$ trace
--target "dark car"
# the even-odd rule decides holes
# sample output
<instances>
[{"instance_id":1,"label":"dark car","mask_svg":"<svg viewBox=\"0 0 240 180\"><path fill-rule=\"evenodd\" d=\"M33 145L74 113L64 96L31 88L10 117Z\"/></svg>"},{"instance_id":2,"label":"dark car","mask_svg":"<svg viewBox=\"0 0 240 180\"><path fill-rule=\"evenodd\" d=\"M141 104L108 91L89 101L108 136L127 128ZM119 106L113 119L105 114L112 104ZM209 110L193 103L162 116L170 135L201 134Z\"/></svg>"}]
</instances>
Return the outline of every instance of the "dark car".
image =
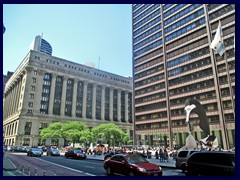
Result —
<instances>
[{"instance_id":1,"label":"dark car","mask_svg":"<svg viewBox=\"0 0 240 180\"><path fill-rule=\"evenodd\" d=\"M114 152L115 151L110 152L104 156L104 160L106 160L110 158L114 155L117 154L124 154L126 153L122 150L117 150Z\"/></svg>"},{"instance_id":2,"label":"dark car","mask_svg":"<svg viewBox=\"0 0 240 180\"><path fill-rule=\"evenodd\" d=\"M55 149L51 149L53 148L47 150L47 156L60 156L60 154L59 150Z\"/></svg>"},{"instance_id":3,"label":"dark car","mask_svg":"<svg viewBox=\"0 0 240 180\"><path fill-rule=\"evenodd\" d=\"M30 148L28 152L27 151L27 156L32 156L30 157L35 156L41 157L42 153L42 150L38 148Z\"/></svg>"},{"instance_id":4,"label":"dark car","mask_svg":"<svg viewBox=\"0 0 240 180\"><path fill-rule=\"evenodd\" d=\"M188 159L186 163L186 175L189 176L231 176L235 175L235 153L233 152L210 151L209 151L200 151L202 152L197 152L192 154Z\"/></svg>"},{"instance_id":5,"label":"dark car","mask_svg":"<svg viewBox=\"0 0 240 180\"><path fill-rule=\"evenodd\" d=\"M155 164L149 163L146 159L139 155L135 154L115 154L117 155L113 155L111 158L104 161L104 168L106 171L107 175L109 175L113 173L124 174L122 175L133 176L162 176L162 171L161 167Z\"/></svg>"},{"instance_id":6,"label":"dark car","mask_svg":"<svg viewBox=\"0 0 240 180\"><path fill-rule=\"evenodd\" d=\"M175 159L176 160L175 165L177 169L181 169L183 173L184 171L185 173L186 168L185 164L188 158L191 154L200 151L198 150L182 150L178 152Z\"/></svg>"},{"instance_id":7,"label":"dark car","mask_svg":"<svg viewBox=\"0 0 240 180\"><path fill-rule=\"evenodd\" d=\"M65 153L65 157L68 158L82 159L86 159L87 155L86 157L85 151L84 153L83 151L79 149L74 149L76 150L70 150L66 152Z\"/></svg>"}]
</instances>

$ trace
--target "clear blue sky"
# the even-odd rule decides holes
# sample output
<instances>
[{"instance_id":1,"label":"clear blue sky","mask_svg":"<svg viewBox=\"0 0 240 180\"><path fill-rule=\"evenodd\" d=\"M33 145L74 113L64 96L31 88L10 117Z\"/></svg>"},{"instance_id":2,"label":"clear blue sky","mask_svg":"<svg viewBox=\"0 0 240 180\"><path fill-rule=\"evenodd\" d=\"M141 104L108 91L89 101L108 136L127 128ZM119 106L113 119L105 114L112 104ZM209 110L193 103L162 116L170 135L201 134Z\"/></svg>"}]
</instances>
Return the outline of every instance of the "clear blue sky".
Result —
<instances>
[{"instance_id":1,"label":"clear blue sky","mask_svg":"<svg viewBox=\"0 0 240 180\"><path fill-rule=\"evenodd\" d=\"M43 39L47 40L51 45L53 49L52 55L61 58L82 64L89 61L95 63L96 68L123 76L127 77L132 76L132 49L131 4L76 4L70 5L50 4L3 4L3 20L6 31L3 36L3 74L7 74L7 71L15 71L18 66L29 51L29 47L33 39L38 35L43 34ZM100 56L100 64L98 62Z\"/></svg>"}]
</instances>

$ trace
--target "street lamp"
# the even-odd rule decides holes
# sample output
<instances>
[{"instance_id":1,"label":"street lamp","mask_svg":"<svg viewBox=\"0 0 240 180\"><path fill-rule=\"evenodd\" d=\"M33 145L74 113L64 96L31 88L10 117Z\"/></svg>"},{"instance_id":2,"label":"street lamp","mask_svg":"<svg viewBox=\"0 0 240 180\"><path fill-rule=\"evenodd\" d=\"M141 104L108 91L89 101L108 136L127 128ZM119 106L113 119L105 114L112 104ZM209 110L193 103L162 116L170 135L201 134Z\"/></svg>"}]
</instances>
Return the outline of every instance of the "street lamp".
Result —
<instances>
[{"instance_id":1,"label":"street lamp","mask_svg":"<svg viewBox=\"0 0 240 180\"><path fill-rule=\"evenodd\" d=\"M34 134L32 137L32 147L33 149L34 139Z\"/></svg>"},{"instance_id":2,"label":"street lamp","mask_svg":"<svg viewBox=\"0 0 240 180\"><path fill-rule=\"evenodd\" d=\"M115 154L115 143L114 136L112 135L109 137L114 140L112 140L113 142L113 146L114 152Z\"/></svg>"}]
</instances>

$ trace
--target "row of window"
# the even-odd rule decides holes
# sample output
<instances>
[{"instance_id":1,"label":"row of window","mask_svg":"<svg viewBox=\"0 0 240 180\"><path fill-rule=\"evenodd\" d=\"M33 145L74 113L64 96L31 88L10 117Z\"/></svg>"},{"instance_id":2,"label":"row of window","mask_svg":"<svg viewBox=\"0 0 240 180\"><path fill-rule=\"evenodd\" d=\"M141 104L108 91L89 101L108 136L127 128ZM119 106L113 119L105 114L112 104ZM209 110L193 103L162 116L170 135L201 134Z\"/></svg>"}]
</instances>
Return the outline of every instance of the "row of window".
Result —
<instances>
[{"instance_id":1,"label":"row of window","mask_svg":"<svg viewBox=\"0 0 240 180\"><path fill-rule=\"evenodd\" d=\"M166 34L172 31L181 26L186 24L187 23L200 16L203 14L204 14L204 10L202 9L198 11L180 20L164 29L165 34Z\"/></svg>"},{"instance_id":2,"label":"row of window","mask_svg":"<svg viewBox=\"0 0 240 180\"><path fill-rule=\"evenodd\" d=\"M146 4L133 13L134 18L137 14L138 14L143 11L148 7L153 4Z\"/></svg>"},{"instance_id":3,"label":"row of window","mask_svg":"<svg viewBox=\"0 0 240 180\"><path fill-rule=\"evenodd\" d=\"M167 66L168 68L173 67L188 61L195 58L209 53L209 47L205 47L205 48L200 49L190 53L177 58L172 60L168 62L167 61Z\"/></svg>"},{"instance_id":4,"label":"row of window","mask_svg":"<svg viewBox=\"0 0 240 180\"><path fill-rule=\"evenodd\" d=\"M165 37L166 42L167 42L187 32L192 30L197 27L202 26L200 25L205 24L205 18L202 18L198 20L178 30Z\"/></svg>"},{"instance_id":5,"label":"row of window","mask_svg":"<svg viewBox=\"0 0 240 180\"><path fill-rule=\"evenodd\" d=\"M134 51L134 56L138 56L156 47L162 44L162 39L158 40L151 44L135 52Z\"/></svg>"},{"instance_id":6,"label":"row of window","mask_svg":"<svg viewBox=\"0 0 240 180\"><path fill-rule=\"evenodd\" d=\"M209 15L209 19L210 21L220 17L223 15L224 15L233 10L235 10L235 4L232 4L228 5L214 12Z\"/></svg>"},{"instance_id":7,"label":"row of window","mask_svg":"<svg viewBox=\"0 0 240 180\"><path fill-rule=\"evenodd\" d=\"M171 77L169 76L174 76L180 74L184 72L187 72L193 69L199 68L200 67L205 66L209 64L211 64L211 60L210 57L207 57L207 58L199 60L199 61L188 64L187 65L176 68L169 71L168 72L168 76Z\"/></svg>"},{"instance_id":8,"label":"row of window","mask_svg":"<svg viewBox=\"0 0 240 180\"><path fill-rule=\"evenodd\" d=\"M182 17L186 14L190 13L191 12L195 9L203 5L200 4L195 4L191 5L192 6L186 8L173 16L164 21L164 22L165 27L168 23L169 24L174 21L177 20ZM187 20L186 22L188 22ZM202 10L203 12L203 9Z\"/></svg>"},{"instance_id":9,"label":"row of window","mask_svg":"<svg viewBox=\"0 0 240 180\"><path fill-rule=\"evenodd\" d=\"M133 49L135 50L138 49L143 46L159 38L160 37L162 37L162 32L159 32L151 36L146 39L135 45L134 45Z\"/></svg>"},{"instance_id":10,"label":"row of window","mask_svg":"<svg viewBox=\"0 0 240 180\"><path fill-rule=\"evenodd\" d=\"M173 14L177 11L186 6L186 4L180 4L176 6L167 11L163 14L164 18L168 17L168 16Z\"/></svg>"},{"instance_id":11,"label":"row of window","mask_svg":"<svg viewBox=\"0 0 240 180\"><path fill-rule=\"evenodd\" d=\"M140 78L148 76L157 72L159 72L163 70L164 70L164 65L162 64L156 67L154 67L150 69L146 70L141 73L135 75L135 80L139 79Z\"/></svg>"},{"instance_id":12,"label":"row of window","mask_svg":"<svg viewBox=\"0 0 240 180\"><path fill-rule=\"evenodd\" d=\"M196 79L208 76L210 76L214 73L212 73L212 68L207 68L209 69L205 69L201 71L195 72L192 73L187 75L183 76L170 80L169 81L169 85L172 86L179 84L182 84L188 82L192 80L196 80Z\"/></svg>"},{"instance_id":13,"label":"row of window","mask_svg":"<svg viewBox=\"0 0 240 180\"><path fill-rule=\"evenodd\" d=\"M138 90L135 91L135 95L139 95L152 92L162 89L166 88L165 87L165 82L161 82L163 83L159 83L155 85L151 86Z\"/></svg>"},{"instance_id":14,"label":"row of window","mask_svg":"<svg viewBox=\"0 0 240 180\"><path fill-rule=\"evenodd\" d=\"M137 30L133 32L133 33L134 38L136 36L147 29L151 27L160 22L161 24L160 20L161 22L161 17L158 17L154 19L140 28Z\"/></svg>"},{"instance_id":15,"label":"row of window","mask_svg":"<svg viewBox=\"0 0 240 180\"><path fill-rule=\"evenodd\" d=\"M161 29L161 24L160 24L156 26L155 26L142 34L139 36L135 38L134 37L133 43L134 41L134 44L139 41L153 33Z\"/></svg>"},{"instance_id":16,"label":"row of window","mask_svg":"<svg viewBox=\"0 0 240 180\"><path fill-rule=\"evenodd\" d=\"M159 16L160 12L160 10L156 10L156 11L149 15L145 18L143 19L139 22L133 26L133 29L135 29L141 26L147 22L155 17Z\"/></svg>"},{"instance_id":17,"label":"row of window","mask_svg":"<svg viewBox=\"0 0 240 180\"><path fill-rule=\"evenodd\" d=\"M156 9L160 7L160 4L156 4L154 5L147 10L145 11L141 14L135 18L133 20L134 24L136 22L145 16L152 12Z\"/></svg>"}]
</instances>

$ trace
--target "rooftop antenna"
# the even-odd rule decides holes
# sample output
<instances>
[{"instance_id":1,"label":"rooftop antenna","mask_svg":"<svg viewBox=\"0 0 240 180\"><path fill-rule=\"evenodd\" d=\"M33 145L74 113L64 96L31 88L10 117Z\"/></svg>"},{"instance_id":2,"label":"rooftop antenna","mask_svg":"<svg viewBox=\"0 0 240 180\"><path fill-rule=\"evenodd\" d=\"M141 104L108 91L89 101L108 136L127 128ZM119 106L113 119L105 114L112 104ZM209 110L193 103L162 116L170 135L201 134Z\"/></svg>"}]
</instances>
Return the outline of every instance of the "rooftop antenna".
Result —
<instances>
[{"instance_id":1,"label":"rooftop antenna","mask_svg":"<svg viewBox=\"0 0 240 180\"><path fill-rule=\"evenodd\" d=\"M100 57L99 55L98 64L98 70L100 67Z\"/></svg>"}]
</instances>

